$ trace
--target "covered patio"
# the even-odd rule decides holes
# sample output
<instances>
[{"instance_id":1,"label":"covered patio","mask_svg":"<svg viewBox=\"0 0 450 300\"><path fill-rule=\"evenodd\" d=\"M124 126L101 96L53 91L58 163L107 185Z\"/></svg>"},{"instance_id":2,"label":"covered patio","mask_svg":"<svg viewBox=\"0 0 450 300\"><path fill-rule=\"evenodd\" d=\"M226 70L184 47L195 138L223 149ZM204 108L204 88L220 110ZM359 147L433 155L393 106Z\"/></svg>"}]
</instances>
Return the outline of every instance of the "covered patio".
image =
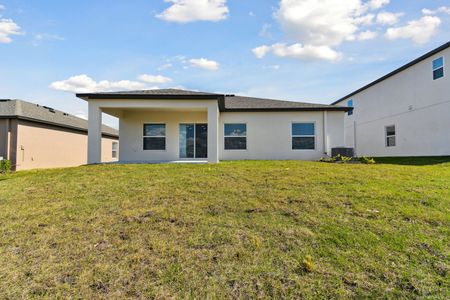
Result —
<instances>
[{"instance_id":1,"label":"covered patio","mask_svg":"<svg viewBox=\"0 0 450 300\"><path fill-rule=\"evenodd\" d=\"M217 98L215 94L198 95L189 99L152 99L148 96L144 99L117 99L110 97L103 99L96 93L95 98L90 98L88 94L76 95L88 101L89 109L88 154L88 164L101 163L101 135L102 113L106 113L119 119L119 139L120 143L119 162L126 163L196 162L218 163L219 159L218 147L219 127L219 110Z\"/></svg>"}]
</instances>

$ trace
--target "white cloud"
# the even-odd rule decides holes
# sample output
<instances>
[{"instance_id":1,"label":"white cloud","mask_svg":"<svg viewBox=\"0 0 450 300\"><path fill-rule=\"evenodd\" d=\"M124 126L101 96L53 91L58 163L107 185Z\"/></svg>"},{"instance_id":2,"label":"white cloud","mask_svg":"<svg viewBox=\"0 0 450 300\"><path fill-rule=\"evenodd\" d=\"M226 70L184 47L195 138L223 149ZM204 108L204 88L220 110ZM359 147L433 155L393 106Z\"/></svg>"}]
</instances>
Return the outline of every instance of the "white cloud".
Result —
<instances>
[{"instance_id":1,"label":"white cloud","mask_svg":"<svg viewBox=\"0 0 450 300\"><path fill-rule=\"evenodd\" d=\"M424 16L418 20L409 21L407 25L399 27L388 28L385 35L388 39L392 40L401 39L410 39L418 44L423 44L427 42L436 34L441 22L440 18L434 16Z\"/></svg>"},{"instance_id":2,"label":"white cloud","mask_svg":"<svg viewBox=\"0 0 450 300\"><path fill-rule=\"evenodd\" d=\"M385 25L393 25L397 23L398 23L400 17L404 15L404 13L400 12L401 13L382 12L380 12L377 16L376 21L378 24Z\"/></svg>"},{"instance_id":3,"label":"white cloud","mask_svg":"<svg viewBox=\"0 0 450 300\"><path fill-rule=\"evenodd\" d=\"M171 63L167 63L157 68L158 71L162 71L173 67L173 64Z\"/></svg>"},{"instance_id":4,"label":"white cloud","mask_svg":"<svg viewBox=\"0 0 450 300\"><path fill-rule=\"evenodd\" d=\"M358 40L362 41L366 40L370 40L376 38L378 35L378 33L373 31L367 30L368 31L361 32L358 34L357 39Z\"/></svg>"},{"instance_id":5,"label":"white cloud","mask_svg":"<svg viewBox=\"0 0 450 300\"><path fill-rule=\"evenodd\" d=\"M32 41L33 46L38 46L44 41L63 41L65 40L64 37L59 36L59 35L43 33L39 33L34 36L33 43Z\"/></svg>"},{"instance_id":6,"label":"white cloud","mask_svg":"<svg viewBox=\"0 0 450 300\"><path fill-rule=\"evenodd\" d=\"M219 21L227 18L229 11L228 7L226 5L226 0L165 0L165 1L173 4L161 13L156 16L159 18L170 22L185 23L199 21Z\"/></svg>"},{"instance_id":7,"label":"white cloud","mask_svg":"<svg viewBox=\"0 0 450 300\"><path fill-rule=\"evenodd\" d=\"M427 8L422 9L422 13L426 15L434 15L440 13L445 13L450 15L450 7L442 6L435 10L425 9Z\"/></svg>"},{"instance_id":8,"label":"white cloud","mask_svg":"<svg viewBox=\"0 0 450 300\"><path fill-rule=\"evenodd\" d=\"M304 45L297 43L289 45L282 43L278 43L271 46L264 46L258 47L252 50L257 58L262 58L271 51L275 56L282 57L286 57L299 59L306 60L320 60L337 61L341 59L342 55L338 52L327 46L322 46Z\"/></svg>"},{"instance_id":9,"label":"white cloud","mask_svg":"<svg viewBox=\"0 0 450 300\"><path fill-rule=\"evenodd\" d=\"M271 24L266 23L264 24L263 24L262 28L259 34L262 37L267 38L271 38L272 36L270 31L272 26Z\"/></svg>"},{"instance_id":10,"label":"white cloud","mask_svg":"<svg viewBox=\"0 0 450 300\"><path fill-rule=\"evenodd\" d=\"M7 9L6 8L5 6L0 4L0 11L3 10Z\"/></svg>"},{"instance_id":11,"label":"white cloud","mask_svg":"<svg viewBox=\"0 0 450 300\"><path fill-rule=\"evenodd\" d=\"M0 43L11 43L12 41L11 35L22 35L21 29L13 20L9 19L0 19Z\"/></svg>"},{"instance_id":12,"label":"white cloud","mask_svg":"<svg viewBox=\"0 0 450 300\"><path fill-rule=\"evenodd\" d=\"M172 79L171 78L160 75L155 75L143 74L139 76L138 75L138 80L143 82L150 83L155 83L162 84L167 83L172 81Z\"/></svg>"},{"instance_id":13,"label":"white cloud","mask_svg":"<svg viewBox=\"0 0 450 300\"><path fill-rule=\"evenodd\" d=\"M348 36L353 35L358 31L358 25L362 22L366 22L364 13L366 10L365 5L359 0L347 0L344 5L341 0L324 0L320 1L314 0L281 0L279 9L276 16L285 30L296 40L303 43L318 46L335 46L339 45L346 40Z\"/></svg>"},{"instance_id":14,"label":"white cloud","mask_svg":"<svg viewBox=\"0 0 450 300\"><path fill-rule=\"evenodd\" d=\"M370 8L373 9L379 9L386 5L390 3L390 0L371 0L369 3Z\"/></svg>"},{"instance_id":15,"label":"white cloud","mask_svg":"<svg viewBox=\"0 0 450 300\"><path fill-rule=\"evenodd\" d=\"M375 14L368 14L363 16L362 16L355 19L355 23L359 25L362 25L367 26L371 25L375 16L373 15Z\"/></svg>"},{"instance_id":16,"label":"white cloud","mask_svg":"<svg viewBox=\"0 0 450 300\"><path fill-rule=\"evenodd\" d=\"M257 47L253 49L252 50L252 51L256 57L260 59L264 57L267 53L271 51L271 47L266 45L262 45L264 46Z\"/></svg>"},{"instance_id":17,"label":"white cloud","mask_svg":"<svg viewBox=\"0 0 450 300\"><path fill-rule=\"evenodd\" d=\"M212 71L218 70L220 65L219 64L218 62L211 60L209 60L204 58L200 58L198 59L190 59L189 62L193 67L199 68Z\"/></svg>"},{"instance_id":18,"label":"white cloud","mask_svg":"<svg viewBox=\"0 0 450 300\"><path fill-rule=\"evenodd\" d=\"M142 82L132 81L128 80L114 81L103 80L98 82L94 80L90 77L85 74L69 77L68 79L51 83L49 87L56 90L79 93L90 92L104 92L118 90L131 90L148 89L147 85Z\"/></svg>"}]
</instances>

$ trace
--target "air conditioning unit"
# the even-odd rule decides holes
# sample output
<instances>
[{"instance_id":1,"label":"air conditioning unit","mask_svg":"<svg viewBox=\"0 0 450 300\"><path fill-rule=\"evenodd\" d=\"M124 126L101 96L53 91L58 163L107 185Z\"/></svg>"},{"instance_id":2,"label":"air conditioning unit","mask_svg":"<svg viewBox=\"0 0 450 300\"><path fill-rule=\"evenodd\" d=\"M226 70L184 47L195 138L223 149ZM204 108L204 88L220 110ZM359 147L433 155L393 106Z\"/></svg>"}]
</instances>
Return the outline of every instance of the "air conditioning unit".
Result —
<instances>
[{"instance_id":1,"label":"air conditioning unit","mask_svg":"<svg viewBox=\"0 0 450 300\"><path fill-rule=\"evenodd\" d=\"M339 155L347 157L354 157L355 153L354 152L354 148L340 147L335 147L337 148L332 148L332 157Z\"/></svg>"}]
</instances>

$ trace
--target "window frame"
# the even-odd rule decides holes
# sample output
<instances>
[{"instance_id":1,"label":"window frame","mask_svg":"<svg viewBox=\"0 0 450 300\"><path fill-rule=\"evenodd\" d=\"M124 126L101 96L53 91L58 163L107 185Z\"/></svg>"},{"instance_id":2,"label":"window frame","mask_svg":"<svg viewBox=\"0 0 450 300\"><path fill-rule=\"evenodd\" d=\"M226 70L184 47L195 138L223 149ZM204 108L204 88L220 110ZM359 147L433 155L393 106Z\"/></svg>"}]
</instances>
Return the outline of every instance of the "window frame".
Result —
<instances>
[{"instance_id":1,"label":"window frame","mask_svg":"<svg viewBox=\"0 0 450 300\"><path fill-rule=\"evenodd\" d=\"M385 128L385 147L388 148L392 148L397 146L396 132L396 128L395 124L390 124L392 125L386 125ZM388 135L388 129L389 127L393 127L394 129L394 135ZM394 145L388 145L388 139L394 137Z\"/></svg>"},{"instance_id":2,"label":"window frame","mask_svg":"<svg viewBox=\"0 0 450 300\"><path fill-rule=\"evenodd\" d=\"M166 123L158 122L146 122L148 123L143 123L142 130L143 128L142 147L143 151L167 151L167 125ZM147 125L164 125L165 136L149 136L145 135L145 126ZM164 143L164 149L145 149L145 138L164 138L165 142Z\"/></svg>"},{"instance_id":3,"label":"window frame","mask_svg":"<svg viewBox=\"0 0 450 300\"><path fill-rule=\"evenodd\" d=\"M112 158L114 159L118 158L118 148L119 142L115 141L113 141L112 144ZM115 146L117 147L114 147Z\"/></svg>"},{"instance_id":4,"label":"window frame","mask_svg":"<svg viewBox=\"0 0 450 300\"><path fill-rule=\"evenodd\" d=\"M352 109L347 112L347 116L352 116L354 113L354 103L353 99L349 99L348 101L347 99L347 107L352 107Z\"/></svg>"},{"instance_id":5,"label":"window frame","mask_svg":"<svg viewBox=\"0 0 450 300\"><path fill-rule=\"evenodd\" d=\"M248 151L248 134L247 130L248 126L246 122L235 122L231 123L224 123L223 130L223 135L224 137L223 142L224 144L223 145L224 151ZM246 143L245 147L246 145L245 149L227 149L226 146L226 138L245 138ZM226 129L226 125L245 125L245 136L230 136L225 134Z\"/></svg>"},{"instance_id":6,"label":"window frame","mask_svg":"<svg viewBox=\"0 0 450 300\"><path fill-rule=\"evenodd\" d=\"M290 131L291 139L291 150L294 151L317 151L317 126L316 121L294 121L292 122L291 123ZM294 149L294 145L293 140L295 138L301 138L303 137L313 137L314 139L314 148L312 149ZM314 135L294 135L293 132L293 125L296 124L313 124L314 126Z\"/></svg>"},{"instance_id":7,"label":"window frame","mask_svg":"<svg viewBox=\"0 0 450 300\"><path fill-rule=\"evenodd\" d=\"M433 81L438 80L445 77L445 59L443 55L432 60L432 75ZM437 78L434 78L434 72L442 68L442 76ZM435 68L434 66L434 62L440 59L441 59L442 59L442 66Z\"/></svg>"}]
</instances>

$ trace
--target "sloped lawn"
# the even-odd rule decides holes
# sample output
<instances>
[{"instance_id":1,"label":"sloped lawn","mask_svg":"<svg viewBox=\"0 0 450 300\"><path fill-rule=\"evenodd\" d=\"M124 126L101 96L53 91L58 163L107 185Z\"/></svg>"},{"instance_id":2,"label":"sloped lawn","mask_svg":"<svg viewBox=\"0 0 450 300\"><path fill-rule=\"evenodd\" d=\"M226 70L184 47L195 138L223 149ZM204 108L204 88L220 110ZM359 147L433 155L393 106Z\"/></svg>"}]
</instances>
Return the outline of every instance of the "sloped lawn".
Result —
<instances>
[{"instance_id":1,"label":"sloped lawn","mask_svg":"<svg viewBox=\"0 0 450 300\"><path fill-rule=\"evenodd\" d=\"M0 299L58 298L109 299L139 298L143 299L194 298L198 299L249 298L424 298L441 299L450 298L450 163L417 166L388 164L378 165L340 165L310 162L226 162L218 165L114 165L22 172L0 176Z\"/></svg>"}]
</instances>

